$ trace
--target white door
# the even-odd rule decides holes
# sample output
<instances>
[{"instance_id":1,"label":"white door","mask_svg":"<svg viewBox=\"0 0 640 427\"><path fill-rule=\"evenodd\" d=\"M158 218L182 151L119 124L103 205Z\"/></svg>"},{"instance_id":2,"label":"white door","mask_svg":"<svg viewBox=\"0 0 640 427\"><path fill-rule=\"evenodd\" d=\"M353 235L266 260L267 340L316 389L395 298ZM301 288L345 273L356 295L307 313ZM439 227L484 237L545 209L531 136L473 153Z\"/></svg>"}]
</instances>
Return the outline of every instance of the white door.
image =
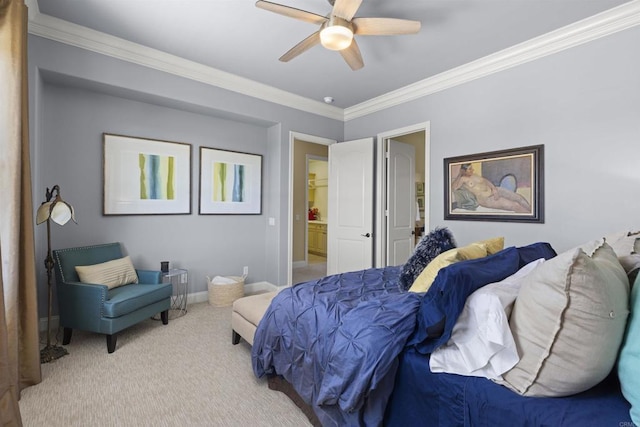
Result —
<instances>
[{"instance_id":1,"label":"white door","mask_svg":"<svg viewBox=\"0 0 640 427\"><path fill-rule=\"evenodd\" d=\"M372 268L373 264L373 197L374 142L372 137L364 139L344 142L329 146L329 187L328 200L329 208L327 262L327 275Z\"/></svg>"},{"instance_id":2,"label":"white door","mask_svg":"<svg viewBox=\"0 0 640 427\"><path fill-rule=\"evenodd\" d=\"M402 265L408 260L413 251L415 244L416 198L415 193L415 146L391 140L387 140L386 158L387 162L386 174L387 180L387 204L386 208L387 216L387 265Z\"/></svg>"}]
</instances>

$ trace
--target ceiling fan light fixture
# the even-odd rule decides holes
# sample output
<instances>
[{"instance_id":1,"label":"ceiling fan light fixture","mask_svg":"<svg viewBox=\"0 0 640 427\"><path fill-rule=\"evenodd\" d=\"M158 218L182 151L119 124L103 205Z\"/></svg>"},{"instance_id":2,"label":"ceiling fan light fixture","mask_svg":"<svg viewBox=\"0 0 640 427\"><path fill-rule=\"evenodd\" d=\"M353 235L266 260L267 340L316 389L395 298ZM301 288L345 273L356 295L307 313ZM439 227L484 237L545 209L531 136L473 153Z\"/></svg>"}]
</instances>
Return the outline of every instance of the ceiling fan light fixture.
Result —
<instances>
[{"instance_id":1,"label":"ceiling fan light fixture","mask_svg":"<svg viewBox=\"0 0 640 427\"><path fill-rule=\"evenodd\" d=\"M355 71L361 69L364 65L359 46L354 38L354 34L371 36L412 34L419 33L421 25L420 21L392 18L375 17L371 18L362 18L356 17L359 8L364 0L328 0L332 7L331 12L325 16L320 15L293 7L279 4L264 0L256 0L256 7L320 26L319 30L310 35L301 41L278 59L283 62L287 62L313 47L319 44L329 50L340 51L340 54L350 68Z\"/></svg>"},{"instance_id":2,"label":"ceiling fan light fixture","mask_svg":"<svg viewBox=\"0 0 640 427\"><path fill-rule=\"evenodd\" d=\"M353 31L350 24L346 21L340 18L334 16L323 27L320 32L320 39L322 46L330 50L339 51L347 48L351 45L353 38Z\"/></svg>"}]
</instances>

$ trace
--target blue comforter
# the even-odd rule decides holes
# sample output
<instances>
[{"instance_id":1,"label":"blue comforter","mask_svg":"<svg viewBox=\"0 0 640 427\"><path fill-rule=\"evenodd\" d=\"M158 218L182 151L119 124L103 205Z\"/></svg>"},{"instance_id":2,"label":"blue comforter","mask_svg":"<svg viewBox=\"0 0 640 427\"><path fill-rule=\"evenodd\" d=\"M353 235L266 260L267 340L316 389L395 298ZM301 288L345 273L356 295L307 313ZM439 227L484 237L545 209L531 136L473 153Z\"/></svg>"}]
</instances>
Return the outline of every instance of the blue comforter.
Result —
<instances>
[{"instance_id":1,"label":"blue comforter","mask_svg":"<svg viewBox=\"0 0 640 427\"><path fill-rule=\"evenodd\" d=\"M398 284L400 267L387 267L340 274L286 288L275 297L257 328L252 349L252 360L254 372L259 378L268 373L282 375L314 410L323 425L381 425L387 400L391 392L397 365L397 357L415 326L415 318L423 295L399 291Z\"/></svg>"},{"instance_id":2,"label":"blue comforter","mask_svg":"<svg viewBox=\"0 0 640 427\"><path fill-rule=\"evenodd\" d=\"M548 243L537 243L521 248L511 247L484 258L462 261L441 269L426 294L401 291L398 285L401 267L389 267L338 274L284 289L275 297L256 330L252 351L253 372L259 377L268 374L281 375L289 382L306 403L312 406L323 426L377 426L383 423L385 407L393 389L399 354L406 345L426 355L448 339L468 295L484 285L502 280L535 259L552 257L556 254Z\"/></svg>"}]
</instances>

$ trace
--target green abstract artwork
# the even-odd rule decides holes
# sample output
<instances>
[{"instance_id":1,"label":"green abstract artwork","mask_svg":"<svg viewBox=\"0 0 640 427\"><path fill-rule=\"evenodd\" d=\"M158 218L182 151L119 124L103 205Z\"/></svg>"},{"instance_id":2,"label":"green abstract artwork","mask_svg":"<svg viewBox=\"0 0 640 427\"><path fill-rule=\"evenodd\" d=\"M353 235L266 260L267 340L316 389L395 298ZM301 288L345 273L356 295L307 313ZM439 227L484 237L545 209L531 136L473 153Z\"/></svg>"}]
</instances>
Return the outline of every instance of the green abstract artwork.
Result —
<instances>
[{"instance_id":1,"label":"green abstract artwork","mask_svg":"<svg viewBox=\"0 0 640 427\"><path fill-rule=\"evenodd\" d=\"M138 156L139 161L140 179L140 200L173 200L176 198L175 189L175 158L172 156L166 156L140 153Z\"/></svg>"},{"instance_id":2,"label":"green abstract artwork","mask_svg":"<svg viewBox=\"0 0 640 427\"><path fill-rule=\"evenodd\" d=\"M212 200L218 202L230 202L235 203L244 202L246 198L245 178L246 170L245 165L241 164L235 164L223 162L214 162L213 167L213 188Z\"/></svg>"}]
</instances>

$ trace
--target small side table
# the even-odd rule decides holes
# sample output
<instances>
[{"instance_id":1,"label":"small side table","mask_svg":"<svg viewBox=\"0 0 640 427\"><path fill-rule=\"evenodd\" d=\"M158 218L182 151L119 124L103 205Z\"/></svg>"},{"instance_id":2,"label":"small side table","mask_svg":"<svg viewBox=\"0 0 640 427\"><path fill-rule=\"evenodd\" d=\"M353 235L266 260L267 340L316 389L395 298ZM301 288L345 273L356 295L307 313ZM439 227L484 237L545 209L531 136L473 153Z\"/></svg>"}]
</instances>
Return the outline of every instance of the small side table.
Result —
<instances>
[{"instance_id":1,"label":"small side table","mask_svg":"<svg viewBox=\"0 0 640 427\"><path fill-rule=\"evenodd\" d=\"M170 269L167 273L162 273L163 279L163 283L171 283L173 287L173 295L171 299L171 306L169 312L169 319L180 317L187 313L188 280L188 270L184 269Z\"/></svg>"}]
</instances>

